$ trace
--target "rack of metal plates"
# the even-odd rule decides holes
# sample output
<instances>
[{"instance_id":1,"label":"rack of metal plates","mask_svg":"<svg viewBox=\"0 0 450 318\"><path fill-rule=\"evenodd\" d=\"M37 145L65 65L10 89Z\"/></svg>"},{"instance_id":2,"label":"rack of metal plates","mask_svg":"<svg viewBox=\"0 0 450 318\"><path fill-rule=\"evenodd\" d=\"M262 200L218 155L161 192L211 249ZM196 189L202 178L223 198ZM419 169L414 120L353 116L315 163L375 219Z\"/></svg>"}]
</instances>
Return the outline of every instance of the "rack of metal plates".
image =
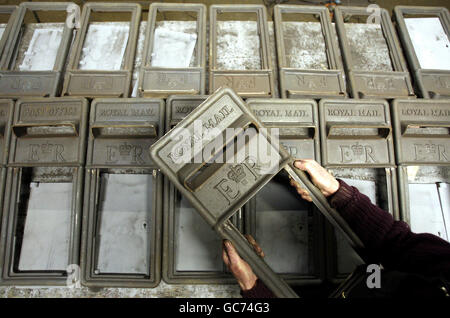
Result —
<instances>
[{"instance_id":1,"label":"rack of metal plates","mask_svg":"<svg viewBox=\"0 0 450 318\"><path fill-rule=\"evenodd\" d=\"M209 50L209 92L211 93L222 87L230 87L242 97L274 97L274 83L271 54L269 46L269 38L266 7L261 5L210 5ZM236 32L237 28L240 32Z\"/></svg>"},{"instance_id":2,"label":"rack of metal plates","mask_svg":"<svg viewBox=\"0 0 450 318\"><path fill-rule=\"evenodd\" d=\"M450 98L450 60L448 56L448 52L450 44L450 15L447 8L436 7L396 6L394 10L397 26L400 38L404 47L410 68L413 74L418 95L424 98Z\"/></svg>"},{"instance_id":3,"label":"rack of metal plates","mask_svg":"<svg viewBox=\"0 0 450 318\"><path fill-rule=\"evenodd\" d=\"M1 239L2 284L13 285L66 285L67 273L79 267L79 253L83 189L83 167L85 158L86 132L88 105L86 98L26 98L16 101L12 130L3 212L3 228Z\"/></svg>"},{"instance_id":4,"label":"rack of metal plates","mask_svg":"<svg viewBox=\"0 0 450 318\"><path fill-rule=\"evenodd\" d=\"M18 6L12 6L0 5L0 61L8 39L11 32L17 22L16 16L18 11Z\"/></svg>"},{"instance_id":5,"label":"rack of metal plates","mask_svg":"<svg viewBox=\"0 0 450 318\"><path fill-rule=\"evenodd\" d=\"M265 261L291 285L309 285L321 283L325 277L325 270L323 236L323 219L311 203L301 199L294 188L290 186L287 174L283 171L266 184L244 207L245 223L245 231L254 237L265 253ZM289 152L293 158L311 158L320 162L320 151L317 104L314 100L262 99L248 99L247 104L252 111L269 130L274 129L274 133L279 136L280 142Z\"/></svg>"},{"instance_id":6,"label":"rack of metal plates","mask_svg":"<svg viewBox=\"0 0 450 318\"><path fill-rule=\"evenodd\" d=\"M166 97L172 94L205 94L206 43L206 7L201 4L180 4L152 3L149 10L142 61L139 77L138 91L141 96L150 97Z\"/></svg>"},{"instance_id":7,"label":"rack of metal plates","mask_svg":"<svg viewBox=\"0 0 450 318\"><path fill-rule=\"evenodd\" d=\"M450 100L393 100L392 110L395 138L395 142L399 179L399 190L401 213L401 218L409 224L413 232L425 232L434 234L448 241L450 240L450 142L449 134L450 124Z\"/></svg>"},{"instance_id":8,"label":"rack of metal plates","mask_svg":"<svg viewBox=\"0 0 450 318\"><path fill-rule=\"evenodd\" d=\"M16 17L0 61L0 96L16 98L25 96L46 97L58 96L61 88L61 75L75 30L67 22L70 6L76 6L70 2L46 2L40 3L22 2L19 7Z\"/></svg>"},{"instance_id":9,"label":"rack of metal plates","mask_svg":"<svg viewBox=\"0 0 450 318\"><path fill-rule=\"evenodd\" d=\"M91 97L128 97L130 93L130 87L141 13L141 5L130 3L86 3L83 7L80 25L80 29L77 33L74 44L71 50L70 57L65 76L63 95Z\"/></svg>"},{"instance_id":10,"label":"rack of metal plates","mask_svg":"<svg viewBox=\"0 0 450 318\"><path fill-rule=\"evenodd\" d=\"M384 100L366 100L362 101L346 99L341 100L323 99L319 103L322 161L323 166L329 169L334 176L341 179L350 185L357 187L359 191L369 197L372 202L398 218L397 179L396 175L394 149L389 104ZM326 232L329 254L334 255L328 263L328 276L333 281L338 281L352 272L362 261L344 240L341 234L330 227Z\"/></svg>"},{"instance_id":11,"label":"rack of metal plates","mask_svg":"<svg viewBox=\"0 0 450 318\"><path fill-rule=\"evenodd\" d=\"M86 166L81 263L83 285L91 287L156 287L160 281L161 255L161 240L163 184L161 173L156 169L149 156L149 148L154 141L164 134L164 101L160 99L116 99L95 99L91 105Z\"/></svg>"},{"instance_id":12,"label":"rack of metal plates","mask_svg":"<svg viewBox=\"0 0 450 318\"><path fill-rule=\"evenodd\" d=\"M326 7L317 6L275 5L274 10L275 31L278 54L279 81L282 98L306 98L343 97L347 96L344 78L345 77L337 39L334 27L331 23L329 11Z\"/></svg>"},{"instance_id":13,"label":"rack of metal plates","mask_svg":"<svg viewBox=\"0 0 450 318\"><path fill-rule=\"evenodd\" d=\"M337 6L334 10L336 27L344 62L349 90L352 98L382 98L415 97L406 63L389 14L385 9L380 8L378 14L374 16L371 11L363 7L345 7Z\"/></svg>"},{"instance_id":14,"label":"rack of metal plates","mask_svg":"<svg viewBox=\"0 0 450 318\"><path fill-rule=\"evenodd\" d=\"M4 206L3 205L3 200L6 178L6 174L7 170L6 165L8 161L8 155L10 139L10 135L13 112L14 108L14 104L12 100L0 99L0 207ZM2 219L3 211L0 215L0 230L2 227ZM0 265L2 263L0 260Z\"/></svg>"},{"instance_id":15,"label":"rack of metal plates","mask_svg":"<svg viewBox=\"0 0 450 318\"><path fill-rule=\"evenodd\" d=\"M226 268L222 260L222 242L211 227L207 224L186 199L166 177L164 188L164 219L163 278L165 282L178 284L185 283L193 284L206 283L215 284L234 283L235 281ZM171 129L208 97L206 96L172 95L167 100L166 133ZM233 223L242 231L242 223L241 211L233 217Z\"/></svg>"}]
</instances>

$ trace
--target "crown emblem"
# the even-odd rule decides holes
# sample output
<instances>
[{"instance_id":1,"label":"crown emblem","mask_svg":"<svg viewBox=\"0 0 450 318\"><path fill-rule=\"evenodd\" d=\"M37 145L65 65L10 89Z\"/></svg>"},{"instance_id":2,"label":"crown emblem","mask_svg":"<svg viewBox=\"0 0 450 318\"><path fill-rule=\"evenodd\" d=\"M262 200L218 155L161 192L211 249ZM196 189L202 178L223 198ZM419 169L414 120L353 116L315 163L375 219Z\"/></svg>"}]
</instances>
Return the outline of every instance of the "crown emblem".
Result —
<instances>
[{"instance_id":1,"label":"crown emblem","mask_svg":"<svg viewBox=\"0 0 450 318\"><path fill-rule=\"evenodd\" d=\"M436 154L437 152L437 148L435 144L425 144L423 149L424 151L424 153L429 154Z\"/></svg>"},{"instance_id":2,"label":"crown emblem","mask_svg":"<svg viewBox=\"0 0 450 318\"><path fill-rule=\"evenodd\" d=\"M352 151L355 156L359 156L363 155L364 151L364 147L362 146L357 143L355 145L351 146Z\"/></svg>"},{"instance_id":3,"label":"crown emblem","mask_svg":"<svg viewBox=\"0 0 450 318\"><path fill-rule=\"evenodd\" d=\"M43 154L48 154L52 152L53 148L53 144L51 144L48 142L46 143L45 143L41 145L41 149Z\"/></svg>"},{"instance_id":4,"label":"crown emblem","mask_svg":"<svg viewBox=\"0 0 450 318\"><path fill-rule=\"evenodd\" d=\"M132 148L132 146L128 144L125 141L125 143L119 146L119 152L121 156L129 156L131 152Z\"/></svg>"},{"instance_id":5,"label":"crown emblem","mask_svg":"<svg viewBox=\"0 0 450 318\"><path fill-rule=\"evenodd\" d=\"M232 180L237 183L241 182L245 177L246 175L242 167L242 165L235 165L230 168L230 170L227 175L230 180Z\"/></svg>"}]
</instances>

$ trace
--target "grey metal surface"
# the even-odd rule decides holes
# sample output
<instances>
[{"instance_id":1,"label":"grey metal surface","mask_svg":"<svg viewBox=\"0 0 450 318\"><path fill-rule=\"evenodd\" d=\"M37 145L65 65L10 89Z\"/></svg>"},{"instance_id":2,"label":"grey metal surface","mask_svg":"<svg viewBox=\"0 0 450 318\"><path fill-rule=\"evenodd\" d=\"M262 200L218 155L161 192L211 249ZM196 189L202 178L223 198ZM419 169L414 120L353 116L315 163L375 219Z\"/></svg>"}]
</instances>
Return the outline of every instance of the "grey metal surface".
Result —
<instances>
[{"instance_id":1,"label":"grey metal surface","mask_svg":"<svg viewBox=\"0 0 450 318\"><path fill-rule=\"evenodd\" d=\"M450 71L442 69L425 69L421 67L418 57L418 52L415 51L412 40L405 22L405 15L421 17L438 17L446 36L450 38L450 15L448 9L443 7L431 7L409 6L396 6L394 10L396 23L399 33L400 39L404 47L409 64L415 80L415 85L419 96L425 98L448 98L450 95ZM450 57L443 57L447 59Z\"/></svg>"},{"instance_id":2,"label":"grey metal surface","mask_svg":"<svg viewBox=\"0 0 450 318\"><path fill-rule=\"evenodd\" d=\"M139 75L139 83L138 89L140 96L149 97L166 97L172 94L205 94L205 88L206 47L206 7L202 4L180 4L152 3L149 10L142 64ZM196 17L196 31L197 39L195 47L195 63L186 68L168 67L158 67L152 66L152 56L155 40L155 33L158 13L166 14L170 12L195 13Z\"/></svg>"},{"instance_id":3,"label":"grey metal surface","mask_svg":"<svg viewBox=\"0 0 450 318\"><path fill-rule=\"evenodd\" d=\"M410 190L416 190L412 184L427 184L437 186L437 183L450 183L450 139L448 138L450 126L450 104L448 100L423 100L395 100L392 104L392 117L394 126L395 144L398 167L399 183L398 189L399 193L401 218L410 224L411 203L416 193L411 193Z\"/></svg>"},{"instance_id":4,"label":"grey metal surface","mask_svg":"<svg viewBox=\"0 0 450 318\"><path fill-rule=\"evenodd\" d=\"M2 265L1 283L7 285L61 285L67 283L66 267L71 264L79 265L79 248L80 242L83 172L87 118L87 101L82 98L26 98L18 101L15 106L16 110L14 115L6 185L1 242L4 247L1 251L0 258ZM35 244L45 244L44 250L48 250L48 254L37 255L33 252L40 249ZM47 188L63 189L50 193ZM39 226L40 222L45 222L45 226ZM66 216L61 215L66 208ZM61 227L68 226L64 232ZM52 229L59 229L52 234Z\"/></svg>"},{"instance_id":5,"label":"grey metal surface","mask_svg":"<svg viewBox=\"0 0 450 318\"><path fill-rule=\"evenodd\" d=\"M127 3L84 3L81 19L81 27L76 36L74 44L71 50L69 63L66 71L63 90L62 94L69 96L99 97L128 97L130 93L131 80L141 12L141 8L139 4ZM120 70L107 70L101 69L89 70L85 70L80 67L80 62L85 51L88 39L89 29L93 23L90 16L97 12L108 13L121 13L126 17L130 16L129 25L129 31L126 45ZM102 52L101 58L111 58L106 55L110 52Z\"/></svg>"},{"instance_id":6,"label":"grey metal surface","mask_svg":"<svg viewBox=\"0 0 450 318\"><path fill-rule=\"evenodd\" d=\"M160 281L161 260L162 210L162 176L156 169L149 155L149 147L164 133L164 101L159 99L127 98L129 99L95 99L91 106L86 169L81 260L82 284L91 287L156 287Z\"/></svg>"},{"instance_id":7,"label":"grey metal surface","mask_svg":"<svg viewBox=\"0 0 450 318\"><path fill-rule=\"evenodd\" d=\"M16 57L21 41L23 34L27 27L24 23L24 17L27 12L63 12L65 18L67 15L67 9L71 2L46 2L36 3L24 2L20 4L17 14L16 22L13 28L0 61L0 75L3 79L0 82L0 96L16 98L26 96L48 96L53 97L58 95L60 91L60 81L61 75L74 31L65 22L65 20L60 21L63 30L53 66L50 70L42 70L36 71L30 70L22 71L15 69Z\"/></svg>"},{"instance_id":8,"label":"grey metal surface","mask_svg":"<svg viewBox=\"0 0 450 318\"><path fill-rule=\"evenodd\" d=\"M235 92L228 88L222 88L212 95L177 125L178 129L184 128L188 134L178 135L180 130L172 130L152 146L150 152L153 159L162 171L208 223L224 239L230 240L237 250L253 269L256 275L279 297L292 297L296 296L287 283L281 280L254 250L229 219L277 173L284 168L299 185L307 189L311 196L313 202L326 218L340 229L355 249L362 253L364 246L342 218L329 204L324 196L312 183L304 173L293 166L293 160L284 148L271 143L272 138ZM246 154L246 147L238 147L224 163L215 162L205 166L206 160L196 163L191 161L206 147L212 146L218 135L223 137L227 128L235 128L235 137L250 127L256 128L258 139L250 137L247 144L258 142L258 147L272 147L270 163L262 166L261 154ZM191 133L195 133L194 143L208 141L204 147L193 147L193 151L179 151L187 141L191 145ZM204 140L194 129L194 125L198 125L198 120L206 126L208 138ZM219 149L212 147L216 150L211 155L213 159ZM240 153L244 151L243 161L239 160ZM230 135L225 140L232 140ZM220 147L228 146L227 142Z\"/></svg>"},{"instance_id":9,"label":"grey metal surface","mask_svg":"<svg viewBox=\"0 0 450 318\"><path fill-rule=\"evenodd\" d=\"M399 217L398 211L397 182L391 120L389 105L385 100L354 100L346 99L342 100L322 99L319 104L322 159L322 163L335 177L340 178L349 184L355 186L363 193L369 196L373 202L392 214L395 218ZM341 235L328 226L326 233L328 252L332 257L328 263L328 277L333 281L339 281L347 276L362 261L347 244Z\"/></svg>"},{"instance_id":10,"label":"grey metal surface","mask_svg":"<svg viewBox=\"0 0 450 318\"><path fill-rule=\"evenodd\" d=\"M1 5L0 8L0 15L5 16L10 16L4 24L2 20L0 39L0 61L1 61L3 53L5 49L6 44L12 29L17 26L17 22L18 23L16 20L18 10L18 6L11 6Z\"/></svg>"},{"instance_id":11,"label":"grey metal surface","mask_svg":"<svg viewBox=\"0 0 450 318\"><path fill-rule=\"evenodd\" d=\"M211 94L221 87L228 87L234 89L241 97L274 97L274 79L273 79L271 54L269 48L269 39L266 7L261 5L210 5L209 66L209 93ZM246 56L251 52L237 52L240 50L235 50L236 53L243 54L246 60L253 58L258 63L244 63L240 69L230 69L225 63L221 68L218 62L218 45L220 40L223 43L244 41L248 41L249 36L245 37L245 32L252 32L260 38L254 43L260 47L258 49L252 45L248 48L253 50L253 56ZM228 14L233 13L238 18L232 18L230 22L236 22L247 23L250 16L255 15L256 19L255 23L257 29L252 31L242 26L237 33L233 31L231 35L231 39L222 39L227 33L219 34L218 17L219 14ZM242 33L243 39L237 38Z\"/></svg>"},{"instance_id":12,"label":"grey metal surface","mask_svg":"<svg viewBox=\"0 0 450 318\"><path fill-rule=\"evenodd\" d=\"M352 16L365 17L368 23L371 12L364 7L353 7L337 6L334 11L336 26L345 68L347 75L347 81L352 98L382 98L415 97L407 67L393 26L388 12L384 9L380 8L379 24L389 50L389 55L392 65L392 71L388 71L385 67L378 66L376 70L360 70L355 64L358 60L352 53L352 42L349 41L347 23L353 23L344 21ZM371 31L372 23L359 26L364 29L364 37L373 34L379 34ZM375 58L376 54L367 56ZM359 43L357 39L355 43Z\"/></svg>"},{"instance_id":13,"label":"grey metal surface","mask_svg":"<svg viewBox=\"0 0 450 318\"><path fill-rule=\"evenodd\" d=\"M344 73L343 66L339 57L339 47L333 32L329 12L326 7L316 6L275 5L274 10L274 16L278 54L279 79L282 98L301 98L343 97L347 96L344 79ZM307 14L319 17L319 22L304 22L300 21L290 22L283 21L283 14ZM322 57L319 61L315 62L318 58Z\"/></svg>"},{"instance_id":14,"label":"grey metal surface","mask_svg":"<svg viewBox=\"0 0 450 318\"><path fill-rule=\"evenodd\" d=\"M293 188L288 184L288 180L280 173L265 185L245 206L245 224L246 232L252 235L257 241L265 253L266 262L291 285L306 285L319 284L325 277L323 249L323 221L318 212L314 210L313 205L301 199ZM280 142L293 158L311 158L320 162L320 149L318 124L319 120L317 103L313 100L273 99L248 99L247 103L250 109L267 128L278 128L280 132Z\"/></svg>"},{"instance_id":15,"label":"grey metal surface","mask_svg":"<svg viewBox=\"0 0 450 318\"><path fill-rule=\"evenodd\" d=\"M165 177L164 200L164 225L163 272L164 281L174 284L232 284L236 281L227 270L222 260L222 240L204 220L190 204L186 197L180 194L169 180ZM191 95L171 95L167 100L166 132L170 130L205 100L209 96L201 95L197 96ZM236 214L234 224L240 228L240 213Z\"/></svg>"}]
</instances>

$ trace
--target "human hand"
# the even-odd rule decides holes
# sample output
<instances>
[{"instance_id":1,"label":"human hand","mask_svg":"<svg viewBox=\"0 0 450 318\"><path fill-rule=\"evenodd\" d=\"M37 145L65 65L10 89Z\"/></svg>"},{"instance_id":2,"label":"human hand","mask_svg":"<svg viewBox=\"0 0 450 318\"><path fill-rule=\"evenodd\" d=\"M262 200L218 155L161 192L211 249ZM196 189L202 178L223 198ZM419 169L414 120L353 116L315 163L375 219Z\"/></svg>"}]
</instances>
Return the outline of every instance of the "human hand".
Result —
<instances>
[{"instance_id":1,"label":"human hand","mask_svg":"<svg viewBox=\"0 0 450 318\"><path fill-rule=\"evenodd\" d=\"M249 264L241 258L234 247L230 241L224 239L223 244L223 260L226 265L236 279L241 289L245 291L252 289L255 285L258 278L253 272L253 271ZM245 236L249 242L253 247L255 251L260 257L264 257L264 254L261 248L257 243L252 236L247 234Z\"/></svg>"},{"instance_id":2,"label":"human hand","mask_svg":"<svg viewBox=\"0 0 450 318\"><path fill-rule=\"evenodd\" d=\"M303 160L298 160L294 162L294 166L299 169L307 172L311 176L311 180L314 184L322 193L326 197L333 195L339 188L339 182L324 168L320 164L314 160L310 159ZM312 200L307 190L300 187L300 185L291 178L290 184L295 187L297 191L304 200L311 202Z\"/></svg>"}]
</instances>

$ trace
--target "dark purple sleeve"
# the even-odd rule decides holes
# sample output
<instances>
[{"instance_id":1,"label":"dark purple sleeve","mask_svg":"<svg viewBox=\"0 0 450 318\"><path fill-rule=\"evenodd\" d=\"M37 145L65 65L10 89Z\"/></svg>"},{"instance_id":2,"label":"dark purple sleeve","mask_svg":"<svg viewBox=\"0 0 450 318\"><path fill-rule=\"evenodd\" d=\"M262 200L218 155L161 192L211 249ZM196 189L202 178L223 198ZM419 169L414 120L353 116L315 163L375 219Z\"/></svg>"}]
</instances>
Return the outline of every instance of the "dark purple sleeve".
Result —
<instances>
[{"instance_id":1,"label":"dark purple sleeve","mask_svg":"<svg viewBox=\"0 0 450 318\"><path fill-rule=\"evenodd\" d=\"M331 205L335 207L364 244L371 262L379 262L386 268L412 273L418 273L426 275L450 275L450 243L432 234L417 234L412 232L407 223L400 221L395 221L390 214L370 202L369 198L361 193L354 187L348 185L339 179L340 188L330 199Z\"/></svg>"},{"instance_id":2,"label":"dark purple sleeve","mask_svg":"<svg viewBox=\"0 0 450 318\"><path fill-rule=\"evenodd\" d=\"M265 284L260 280L258 279L255 284L255 285L252 289L245 291L241 290L241 294L243 298L275 298L275 296L271 290L267 288Z\"/></svg>"}]
</instances>

